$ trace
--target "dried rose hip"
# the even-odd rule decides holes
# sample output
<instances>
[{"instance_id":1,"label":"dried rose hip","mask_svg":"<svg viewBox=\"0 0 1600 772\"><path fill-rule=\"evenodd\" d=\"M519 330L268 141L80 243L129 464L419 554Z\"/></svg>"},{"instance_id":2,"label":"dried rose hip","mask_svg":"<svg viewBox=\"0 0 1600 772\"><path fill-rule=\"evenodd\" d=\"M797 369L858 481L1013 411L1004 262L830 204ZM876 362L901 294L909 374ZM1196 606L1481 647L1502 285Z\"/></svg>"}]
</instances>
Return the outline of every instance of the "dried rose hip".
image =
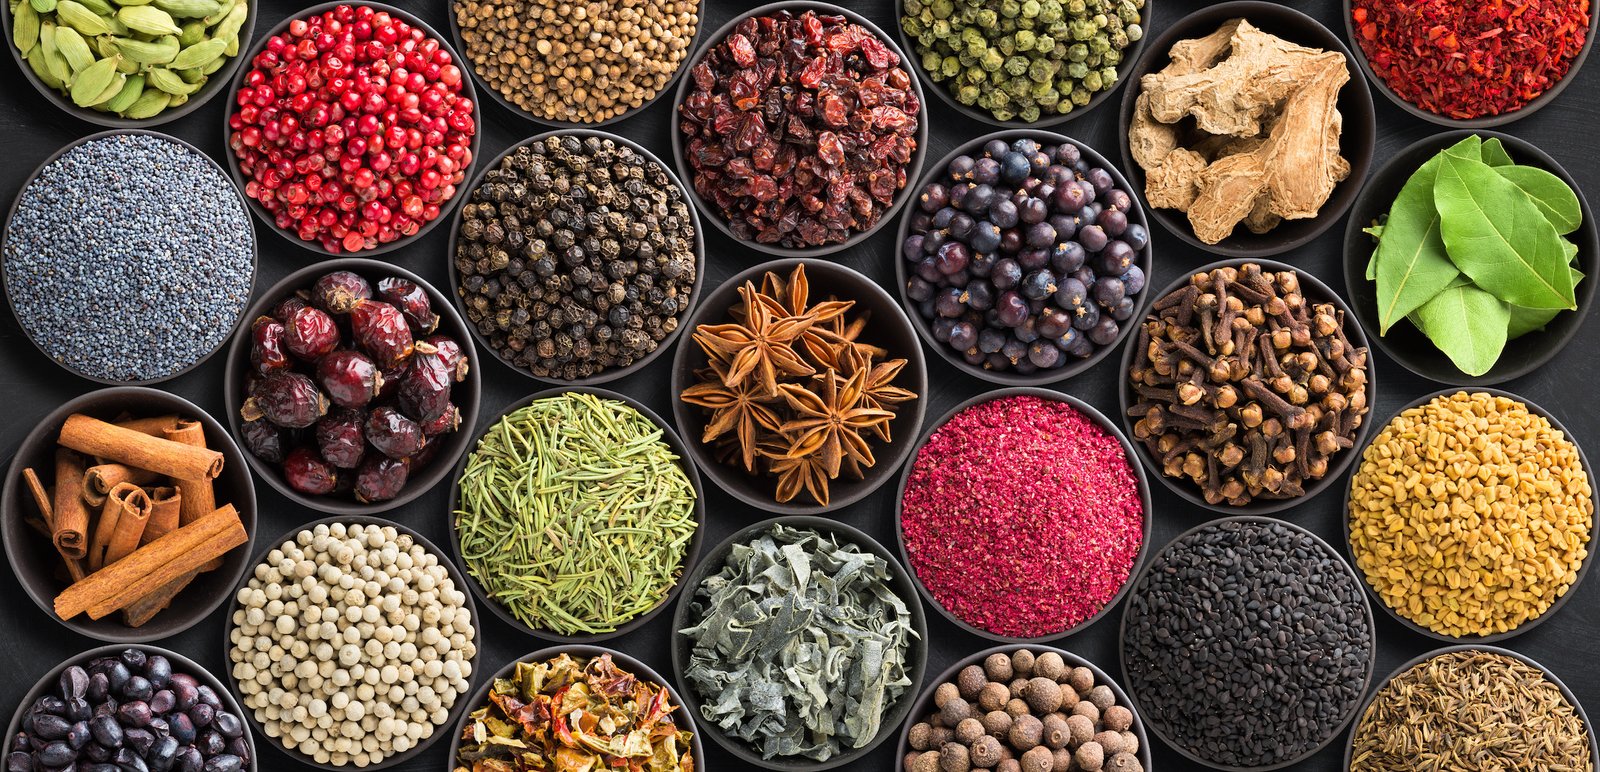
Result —
<instances>
[{"instance_id":1,"label":"dried rose hip","mask_svg":"<svg viewBox=\"0 0 1600 772\"><path fill-rule=\"evenodd\" d=\"M364 415L357 410L343 409L326 416L317 422L314 432L315 440L322 458L335 467L352 469L360 465L366 447L363 433Z\"/></svg>"},{"instance_id":2,"label":"dried rose hip","mask_svg":"<svg viewBox=\"0 0 1600 772\"><path fill-rule=\"evenodd\" d=\"M338 346L340 337L338 328L329 314L315 307L307 306L294 310L284 324L285 330L284 338L286 346L291 353L302 359L313 361L332 351Z\"/></svg>"},{"instance_id":3,"label":"dried rose hip","mask_svg":"<svg viewBox=\"0 0 1600 772\"><path fill-rule=\"evenodd\" d=\"M450 404L452 380L452 372L437 353L418 353L413 356L407 369L401 378L398 390L398 402L403 413L424 424L439 417Z\"/></svg>"},{"instance_id":4,"label":"dried rose hip","mask_svg":"<svg viewBox=\"0 0 1600 772\"><path fill-rule=\"evenodd\" d=\"M331 314L346 314L357 300L371 299L373 295L372 287L366 279L350 271L334 271L321 277L313 285L311 291L311 302L319 308Z\"/></svg>"},{"instance_id":5,"label":"dried rose hip","mask_svg":"<svg viewBox=\"0 0 1600 772\"><path fill-rule=\"evenodd\" d=\"M361 466L355 478L354 493L357 500L364 503L373 503L391 500L400 494L408 479L409 471L409 462L380 456L374 456L368 458Z\"/></svg>"},{"instance_id":6,"label":"dried rose hip","mask_svg":"<svg viewBox=\"0 0 1600 772\"><path fill-rule=\"evenodd\" d=\"M418 452L413 454L406 459L411 469L419 469L427 465L434 457L443 443L429 441Z\"/></svg>"},{"instance_id":7,"label":"dried rose hip","mask_svg":"<svg viewBox=\"0 0 1600 772\"><path fill-rule=\"evenodd\" d=\"M283 433L279 427L262 418L244 423L241 428L241 433L246 449L257 458L270 463L283 463L286 454Z\"/></svg>"},{"instance_id":8,"label":"dried rose hip","mask_svg":"<svg viewBox=\"0 0 1600 772\"><path fill-rule=\"evenodd\" d=\"M290 295L275 305L269 315L281 323L285 323L298 310L307 305L306 300L298 295Z\"/></svg>"},{"instance_id":9,"label":"dried rose hip","mask_svg":"<svg viewBox=\"0 0 1600 772\"><path fill-rule=\"evenodd\" d=\"M398 392L398 388L403 376L407 369L409 362L405 361L382 371L379 389L374 401L379 402L390 402L394 400Z\"/></svg>"},{"instance_id":10,"label":"dried rose hip","mask_svg":"<svg viewBox=\"0 0 1600 772\"><path fill-rule=\"evenodd\" d=\"M412 334L403 315L395 306L384 302L368 300L358 300L353 304L349 313L352 335L356 344L386 371L402 363L413 353L414 345Z\"/></svg>"},{"instance_id":11,"label":"dried rose hip","mask_svg":"<svg viewBox=\"0 0 1600 772\"><path fill-rule=\"evenodd\" d=\"M263 418L280 427L295 429L309 427L328 411L328 399L307 376L285 370L275 370L265 375L255 384L241 409L241 416L246 422Z\"/></svg>"},{"instance_id":12,"label":"dried rose hip","mask_svg":"<svg viewBox=\"0 0 1600 772\"><path fill-rule=\"evenodd\" d=\"M425 290L412 281L398 277L389 277L379 281L377 288L380 298L400 309L414 334L425 335L433 332L438 327L439 317L431 307L431 302Z\"/></svg>"},{"instance_id":13,"label":"dried rose hip","mask_svg":"<svg viewBox=\"0 0 1600 772\"><path fill-rule=\"evenodd\" d=\"M290 452L283 464L284 478L292 489L305 495L325 495L334 491L338 482L337 470L317 455L316 451L307 446L302 446Z\"/></svg>"},{"instance_id":14,"label":"dried rose hip","mask_svg":"<svg viewBox=\"0 0 1600 772\"><path fill-rule=\"evenodd\" d=\"M448 369L452 370L454 380L458 382L464 381L469 371L469 364L464 351L458 342L448 337L441 335L433 335L416 345L416 350L425 353L437 353ZM429 352L425 347L431 347L434 352Z\"/></svg>"},{"instance_id":15,"label":"dried rose hip","mask_svg":"<svg viewBox=\"0 0 1600 772\"><path fill-rule=\"evenodd\" d=\"M340 349L327 354L317 361L316 378L334 404L345 408L362 408L379 394L383 378L377 367L370 358L358 351L347 349Z\"/></svg>"},{"instance_id":16,"label":"dried rose hip","mask_svg":"<svg viewBox=\"0 0 1600 772\"><path fill-rule=\"evenodd\" d=\"M413 455L423 448L427 438L419 424L390 407L378 407L371 411L365 423L365 437L378 450L391 458L400 459Z\"/></svg>"},{"instance_id":17,"label":"dried rose hip","mask_svg":"<svg viewBox=\"0 0 1600 772\"><path fill-rule=\"evenodd\" d=\"M455 405L450 404L435 418L422 424L424 434L430 438L454 432L459 428L461 421L460 411ZM427 447L433 447L431 443Z\"/></svg>"},{"instance_id":18,"label":"dried rose hip","mask_svg":"<svg viewBox=\"0 0 1600 772\"><path fill-rule=\"evenodd\" d=\"M252 345L250 355L252 365L258 373L264 373L277 369L289 367L291 363L285 351L284 339L286 330L283 324L270 317L263 316L256 319L252 326Z\"/></svg>"}]
</instances>

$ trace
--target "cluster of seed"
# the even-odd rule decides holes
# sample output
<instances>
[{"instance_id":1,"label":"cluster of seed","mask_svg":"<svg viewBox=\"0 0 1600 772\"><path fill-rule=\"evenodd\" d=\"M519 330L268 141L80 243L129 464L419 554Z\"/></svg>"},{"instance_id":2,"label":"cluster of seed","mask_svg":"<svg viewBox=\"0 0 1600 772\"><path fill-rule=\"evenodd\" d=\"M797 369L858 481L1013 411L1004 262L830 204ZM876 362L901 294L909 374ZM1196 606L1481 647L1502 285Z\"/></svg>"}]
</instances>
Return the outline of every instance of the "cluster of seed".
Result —
<instances>
[{"instance_id":1,"label":"cluster of seed","mask_svg":"<svg viewBox=\"0 0 1600 772\"><path fill-rule=\"evenodd\" d=\"M421 743L446 722L452 706L469 688L476 648L473 621L463 591L457 588L437 557L391 526L319 524L269 552L249 583L238 592L230 657L245 708L252 710L265 734L323 764L368 766Z\"/></svg>"},{"instance_id":2,"label":"cluster of seed","mask_svg":"<svg viewBox=\"0 0 1600 772\"><path fill-rule=\"evenodd\" d=\"M1587 555L1594 514L1593 492L1576 445L1542 417L1517 400L1483 393L1456 392L1400 413L1381 431L1366 450L1350 484L1350 544L1357 565L1383 601L1404 617L1435 632L1458 637L1504 633L1540 616L1573 585Z\"/></svg>"},{"instance_id":3,"label":"cluster of seed","mask_svg":"<svg viewBox=\"0 0 1600 772\"><path fill-rule=\"evenodd\" d=\"M116 381L138 381L172 376L210 354L229 335L250 295L254 277L254 237L249 218L227 177L204 155L171 139L145 134L117 134L85 142L46 165L21 194L4 240L5 285L15 314L27 334L50 358L85 375Z\"/></svg>"}]
</instances>

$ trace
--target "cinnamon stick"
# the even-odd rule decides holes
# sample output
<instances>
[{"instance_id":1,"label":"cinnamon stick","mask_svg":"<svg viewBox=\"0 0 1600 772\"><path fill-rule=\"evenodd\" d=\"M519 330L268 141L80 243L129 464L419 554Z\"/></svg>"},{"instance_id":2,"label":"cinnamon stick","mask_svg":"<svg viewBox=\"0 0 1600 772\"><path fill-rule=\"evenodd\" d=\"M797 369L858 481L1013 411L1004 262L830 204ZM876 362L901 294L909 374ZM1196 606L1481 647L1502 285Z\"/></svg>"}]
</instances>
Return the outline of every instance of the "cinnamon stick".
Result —
<instances>
[{"instance_id":1,"label":"cinnamon stick","mask_svg":"<svg viewBox=\"0 0 1600 772\"><path fill-rule=\"evenodd\" d=\"M162 437L165 430L178 424L178 416L169 414L160 416L145 418L123 420L114 422L116 426L156 437Z\"/></svg>"},{"instance_id":2,"label":"cinnamon stick","mask_svg":"<svg viewBox=\"0 0 1600 772\"><path fill-rule=\"evenodd\" d=\"M222 470L224 458L220 452L144 434L81 414L74 414L65 421L60 432L59 441L61 445L86 454L105 458L134 467L160 473L178 480L203 478L214 479Z\"/></svg>"},{"instance_id":3,"label":"cinnamon stick","mask_svg":"<svg viewBox=\"0 0 1600 772\"><path fill-rule=\"evenodd\" d=\"M102 506L111 489L122 483L130 483L141 486L147 485L159 479L160 475L151 471L135 468L118 463L92 465L85 472L83 486L83 497L90 506Z\"/></svg>"},{"instance_id":4,"label":"cinnamon stick","mask_svg":"<svg viewBox=\"0 0 1600 772\"><path fill-rule=\"evenodd\" d=\"M182 493L180 522L186 525L216 509L212 479L216 475L188 477L173 475L173 480ZM174 426L165 431L164 438L172 442L202 449L206 448L204 425L197 421L181 420Z\"/></svg>"},{"instance_id":5,"label":"cinnamon stick","mask_svg":"<svg viewBox=\"0 0 1600 772\"><path fill-rule=\"evenodd\" d=\"M54 522L53 491L46 491L34 469L25 467L22 476L29 489L40 516L38 520L29 518L29 523L37 529L45 538L54 542L55 535ZM80 560L66 555L58 545L57 549L72 581L81 580L86 574Z\"/></svg>"},{"instance_id":6,"label":"cinnamon stick","mask_svg":"<svg viewBox=\"0 0 1600 772\"><path fill-rule=\"evenodd\" d=\"M91 619L98 620L134 603L153 592L152 587L157 589L195 570L194 561L210 561L247 542L248 536L241 523L236 520L226 526L223 531L210 537L198 545L188 554L179 559L168 562L147 575L136 584L120 588L90 606L87 611Z\"/></svg>"},{"instance_id":7,"label":"cinnamon stick","mask_svg":"<svg viewBox=\"0 0 1600 772\"><path fill-rule=\"evenodd\" d=\"M163 486L145 490L151 501L151 513L141 538L141 544L151 542L180 526L181 491L175 487Z\"/></svg>"},{"instance_id":8,"label":"cinnamon stick","mask_svg":"<svg viewBox=\"0 0 1600 772\"><path fill-rule=\"evenodd\" d=\"M117 599L122 599L111 611L130 604L248 540L237 512L230 504L225 506L136 550L124 559L106 567L73 584L55 598L54 609L60 618L69 619ZM233 534L230 538L219 541L202 550L202 546L214 541L221 534ZM233 545L216 552L217 544L235 541Z\"/></svg>"},{"instance_id":9,"label":"cinnamon stick","mask_svg":"<svg viewBox=\"0 0 1600 772\"><path fill-rule=\"evenodd\" d=\"M89 524L89 512L80 495L84 473L84 464L78 455L69 450L58 448L56 454L53 505L51 516L47 521L53 531L53 542L60 553L69 560L83 559L88 549L87 533Z\"/></svg>"},{"instance_id":10,"label":"cinnamon stick","mask_svg":"<svg viewBox=\"0 0 1600 772\"><path fill-rule=\"evenodd\" d=\"M90 572L96 572L124 557L135 548L150 514L150 501L148 495L139 487L130 483L121 483L110 491L100 513L89 549L88 564Z\"/></svg>"},{"instance_id":11,"label":"cinnamon stick","mask_svg":"<svg viewBox=\"0 0 1600 772\"><path fill-rule=\"evenodd\" d=\"M123 610L124 623L130 627L138 628L147 623L159 613L169 607L174 598L179 594L199 575L200 570L189 572L149 594L126 606Z\"/></svg>"}]
</instances>

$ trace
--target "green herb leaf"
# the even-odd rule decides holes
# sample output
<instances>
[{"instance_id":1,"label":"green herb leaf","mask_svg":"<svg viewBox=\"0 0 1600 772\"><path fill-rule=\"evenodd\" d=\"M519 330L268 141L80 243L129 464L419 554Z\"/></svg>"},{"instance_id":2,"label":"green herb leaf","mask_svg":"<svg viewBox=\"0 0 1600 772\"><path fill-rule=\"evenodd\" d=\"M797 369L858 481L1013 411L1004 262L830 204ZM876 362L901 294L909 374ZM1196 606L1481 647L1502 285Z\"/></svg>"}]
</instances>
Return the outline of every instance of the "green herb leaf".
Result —
<instances>
[{"instance_id":1,"label":"green herb leaf","mask_svg":"<svg viewBox=\"0 0 1600 772\"><path fill-rule=\"evenodd\" d=\"M1369 271L1376 282L1380 335L1386 334L1389 328L1439 292L1461 272L1449 258L1440 230L1440 217L1433 203L1435 182L1440 161L1437 156L1422 165L1405 184L1393 203L1387 220L1378 235L1380 242Z\"/></svg>"},{"instance_id":2,"label":"green herb leaf","mask_svg":"<svg viewBox=\"0 0 1600 772\"><path fill-rule=\"evenodd\" d=\"M1450 260L1479 286L1493 289L1496 297L1513 304L1536 308L1575 308L1575 298L1560 236L1523 191L1478 159L1477 154L1465 155L1455 147L1442 154L1434 190L1434 200L1440 214L1440 232Z\"/></svg>"},{"instance_id":3,"label":"green herb leaf","mask_svg":"<svg viewBox=\"0 0 1600 772\"><path fill-rule=\"evenodd\" d=\"M1417 320L1421 329L1438 348L1465 374L1475 376L1488 372L1498 359L1505 345L1511 317L1507 306L1489 293L1473 285L1463 285L1449 288L1435 296L1417 309Z\"/></svg>"},{"instance_id":4,"label":"green herb leaf","mask_svg":"<svg viewBox=\"0 0 1600 772\"><path fill-rule=\"evenodd\" d=\"M1375 246L1370 256L1365 271L1365 278L1369 281L1375 281L1377 277L1377 270L1378 250ZM1363 232L1372 236L1375 242L1381 242L1382 237L1384 230L1384 223L1376 222L1372 225L1363 229Z\"/></svg>"},{"instance_id":5,"label":"green herb leaf","mask_svg":"<svg viewBox=\"0 0 1600 772\"><path fill-rule=\"evenodd\" d=\"M1509 156L1499 138L1491 138L1481 144L1481 157L1483 162L1492 167L1502 167L1515 165L1513 160Z\"/></svg>"},{"instance_id":6,"label":"green herb leaf","mask_svg":"<svg viewBox=\"0 0 1600 772\"><path fill-rule=\"evenodd\" d=\"M1509 327L1507 336L1508 340L1517 338L1530 333L1544 330L1550 321L1561 312L1561 309L1532 309L1508 304L1510 319ZM1574 287L1585 277L1582 272L1572 269Z\"/></svg>"},{"instance_id":7,"label":"green herb leaf","mask_svg":"<svg viewBox=\"0 0 1600 772\"><path fill-rule=\"evenodd\" d=\"M1533 166L1507 166L1494 168L1496 172L1522 190L1554 227L1558 234L1567 234L1576 230L1582 223L1581 205L1572 188L1551 172Z\"/></svg>"}]
</instances>

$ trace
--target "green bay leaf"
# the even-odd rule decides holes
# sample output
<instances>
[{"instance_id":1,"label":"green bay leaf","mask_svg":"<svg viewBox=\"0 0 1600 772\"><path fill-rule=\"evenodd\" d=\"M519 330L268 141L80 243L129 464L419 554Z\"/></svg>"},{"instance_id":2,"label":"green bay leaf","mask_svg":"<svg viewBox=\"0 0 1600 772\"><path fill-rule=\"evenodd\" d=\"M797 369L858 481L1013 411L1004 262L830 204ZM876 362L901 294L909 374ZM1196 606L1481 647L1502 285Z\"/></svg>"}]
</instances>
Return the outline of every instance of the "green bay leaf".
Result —
<instances>
[{"instance_id":1,"label":"green bay leaf","mask_svg":"<svg viewBox=\"0 0 1600 772\"><path fill-rule=\"evenodd\" d=\"M1380 235L1379 246L1369 270L1376 282L1380 335L1440 291L1460 273L1449 257L1440 231L1440 216L1434 205L1434 189L1440 158L1436 156L1423 164L1401 189L1394 202Z\"/></svg>"},{"instance_id":2,"label":"green bay leaf","mask_svg":"<svg viewBox=\"0 0 1600 772\"><path fill-rule=\"evenodd\" d=\"M1481 161L1476 153L1467 156L1454 147L1441 156L1433 192L1440 218L1439 229L1450 260L1479 286L1490 289L1501 301L1533 308L1575 308L1575 299L1562 241L1551 224L1522 190Z\"/></svg>"},{"instance_id":3,"label":"green bay leaf","mask_svg":"<svg viewBox=\"0 0 1600 772\"><path fill-rule=\"evenodd\" d=\"M1503 144L1499 138L1495 137L1483 142L1481 146L1481 160L1486 164L1492 167L1510 166L1514 164L1505 149Z\"/></svg>"},{"instance_id":4,"label":"green bay leaf","mask_svg":"<svg viewBox=\"0 0 1600 772\"><path fill-rule=\"evenodd\" d=\"M1493 295L1473 285L1468 284L1449 288L1430 299L1417 309L1416 321L1424 333L1464 374L1478 376L1490 371L1505 346L1511 316L1508 307Z\"/></svg>"},{"instance_id":5,"label":"green bay leaf","mask_svg":"<svg viewBox=\"0 0 1600 772\"><path fill-rule=\"evenodd\" d=\"M1509 327L1507 336L1508 340L1517 338L1533 332L1542 331L1563 310L1559 309L1533 309L1507 304L1510 317ZM1576 269L1572 269L1574 287L1586 276Z\"/></svg>"},{"instance_id":6,"label":"green bay leaf","mask_svg":"<svg viewBox=\"0 0 1600 772\"><path fill-rule=\"evenodd\" d=\"M1497 166L1494 171L1522 190L1543 215L1550 221L1558 234L1568 234L1576 230L1582 223L1581 206L1574 190L1556 175L1543 169L1530 166Z\"/></svg>"}]
</instances>

